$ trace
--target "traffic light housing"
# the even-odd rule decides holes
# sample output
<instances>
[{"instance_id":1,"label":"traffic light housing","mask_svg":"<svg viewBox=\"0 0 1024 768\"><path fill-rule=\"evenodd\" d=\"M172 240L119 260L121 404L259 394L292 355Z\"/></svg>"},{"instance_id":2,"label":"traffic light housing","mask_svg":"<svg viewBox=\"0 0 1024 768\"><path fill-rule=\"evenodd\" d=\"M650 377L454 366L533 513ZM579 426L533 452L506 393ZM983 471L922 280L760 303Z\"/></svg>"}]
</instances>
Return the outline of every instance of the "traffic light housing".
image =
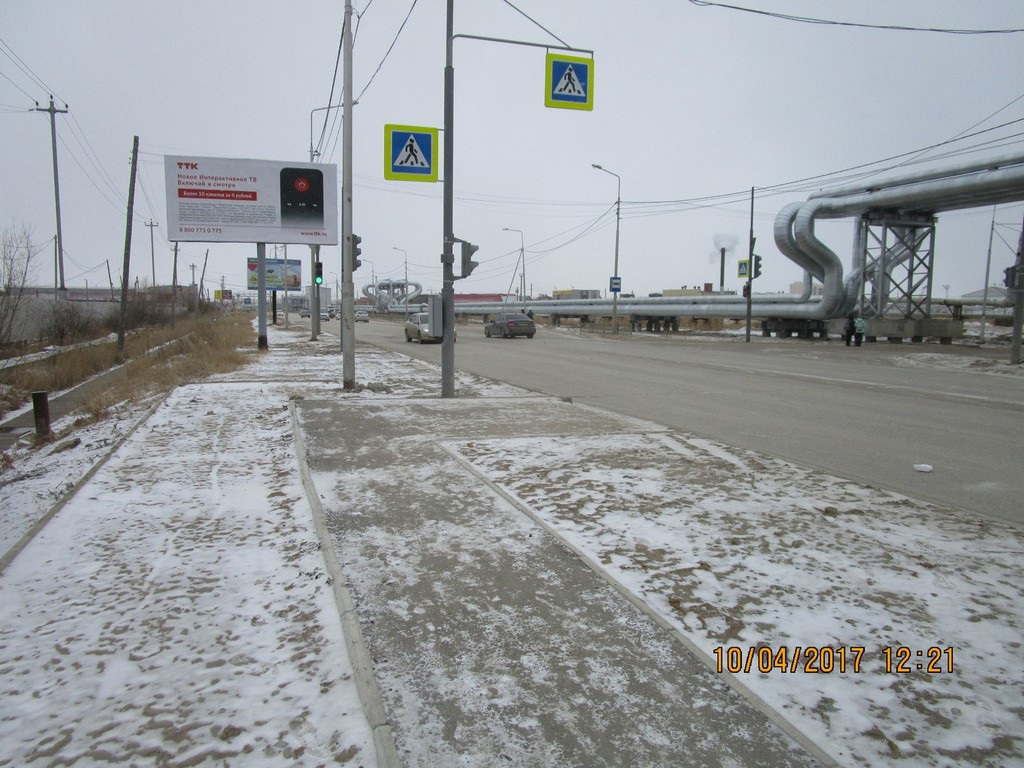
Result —
<instances>
[{"instance_id":1,"label":"traffic light housing","mask_svg":"<svg viewBox=\"0 0 1024 768\"><path fill-rule=\"evenodd\" d=\"M480 247L465 241L461 241L461 278L468 277L479 264L479 263L471 258Z\"/></svg>"},{"instance_id":2,"label":"traffic light housing","mask_svg":"<svg viewBox=\"0 0 1024 768\"><path fill-rule=\"evenodd\" d=\"M759 277L761 274L761 263L762 261L761 256L755 254L754 257L752 277L755 278Z\"/></svg>"},{"instance_id":3,"label":"traffic light housing","mask_svg":"<svg viewBox=\"0 0 1024 768\"><path fill-rule=\"evenodd\" d=\"M314 283L318 286L323 284L323 267L322 262L314 262Z\"/></svg>"},{"instance_id":4,"label":"traffic light housing","mask_svg":"<svg viewBox=\"0 0 1024 768\"><path fill-rule=\"evenodd\" d=\"M750 283L746 281L743 285L742 293L744 298L750 298Z\"/></svg>"},{"instance_id":5,"label":"traffic light housing","mask_svg":"<svg viewBox=\"0 0 1024 768\"><path fill-rule=\"evenodd\" d=\"M1016 288L1016 277L1018 266L1011 266L1004 269L1004 286L1009 289L1013 289Z\"/></svg>"},{"instance_id":6,"label":"traffic light housing","mask_svg":"<svg viewBox=\"0 0 1024 768\"><path fill-rule=\"evenodd\" d=\"M361 253L361 248L359 247L362 239L361 237L353 233L351 236L352 250L352 270L355 271L361 266L361 260L358 258Z\"/></svg>"}]
</instances>

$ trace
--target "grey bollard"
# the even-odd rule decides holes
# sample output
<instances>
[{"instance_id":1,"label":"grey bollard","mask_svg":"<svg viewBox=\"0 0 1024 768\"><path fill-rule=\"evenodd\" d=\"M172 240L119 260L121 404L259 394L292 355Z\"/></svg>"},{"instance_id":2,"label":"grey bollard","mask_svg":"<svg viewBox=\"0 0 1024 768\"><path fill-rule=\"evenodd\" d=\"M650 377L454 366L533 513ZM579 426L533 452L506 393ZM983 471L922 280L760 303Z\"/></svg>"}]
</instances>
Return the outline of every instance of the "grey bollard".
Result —
<instances>
[{"instance_id":1,"label":"grey bollard","mask_svg":"<svg viewBox=\"0 0 1024 768\"><path fill-rule=\"evenodd\" d=\"M48 392L44 391L32 393L33 408L35 424L35 431L38 436L46 436L50 434L50 420L48 400Z\"/></svg>"}]
</instances>

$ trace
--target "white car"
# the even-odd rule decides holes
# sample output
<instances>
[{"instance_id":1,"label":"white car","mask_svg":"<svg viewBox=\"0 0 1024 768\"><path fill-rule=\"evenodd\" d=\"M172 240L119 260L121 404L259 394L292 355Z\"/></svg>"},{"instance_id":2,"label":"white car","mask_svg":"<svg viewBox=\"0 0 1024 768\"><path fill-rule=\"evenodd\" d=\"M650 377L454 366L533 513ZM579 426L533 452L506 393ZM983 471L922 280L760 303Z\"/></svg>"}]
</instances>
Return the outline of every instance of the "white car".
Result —
<instances>
[{"instance_id":1,"label":"white car","mask_svg":"<svg viewBox=\"0 0 1024 768\"><path fill-rule=\"evenodd\" d=\"M404 330L405 340L410 343L415 338L421 343L433 342L442 343L442 336L433 336L430 332L428 320L429 315L425 312L412 314L405 323ZM453 341L457 341L457 330L453 337Z\"/></svg>"},{"instance_id":2,"label":"white car","mask_svg":"<svg viewBox=\"0 0 1024 768\"><path fill-rule=\"evenodd\" d=\"M369 323L369 313L365 310L360 309L355 311L355 322L364 322Z\"/></svg>"}]
</instances>

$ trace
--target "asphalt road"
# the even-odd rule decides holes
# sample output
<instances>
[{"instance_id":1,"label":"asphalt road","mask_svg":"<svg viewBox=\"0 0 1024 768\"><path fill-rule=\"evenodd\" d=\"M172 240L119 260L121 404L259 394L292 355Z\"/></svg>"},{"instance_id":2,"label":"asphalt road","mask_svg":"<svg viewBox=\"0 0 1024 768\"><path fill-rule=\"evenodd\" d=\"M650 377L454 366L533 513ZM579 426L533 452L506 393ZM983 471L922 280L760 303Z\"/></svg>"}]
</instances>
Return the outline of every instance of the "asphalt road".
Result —
<instances>
[{"instance_id":1,"label":"asphalt road","mask_svg":"<svg viewBox=\"0 0 1024 768\"><path fill-rule=\"evenodd\" d=\"M1021 470L1024 427L1024 376L982 372L1007 365L1008 349L986 350L963 346L867 344L848 348L839 341L753 339L749 345L738 339L636 335L609 339L541 329L534 339L485 339L480 324L460 325L455 355L457 369L652 421L738 447L746 447L855 481L1024 526L1024 475ZM440 363L440 345L405 344L401 323L374 318L370 324L356 324L356 340ZM964 370L963 358L991 361ZM931 473L914 470L917 464L932 465ZM325 330L337 333L334 320Z\"/></svg>"}]
</instances>

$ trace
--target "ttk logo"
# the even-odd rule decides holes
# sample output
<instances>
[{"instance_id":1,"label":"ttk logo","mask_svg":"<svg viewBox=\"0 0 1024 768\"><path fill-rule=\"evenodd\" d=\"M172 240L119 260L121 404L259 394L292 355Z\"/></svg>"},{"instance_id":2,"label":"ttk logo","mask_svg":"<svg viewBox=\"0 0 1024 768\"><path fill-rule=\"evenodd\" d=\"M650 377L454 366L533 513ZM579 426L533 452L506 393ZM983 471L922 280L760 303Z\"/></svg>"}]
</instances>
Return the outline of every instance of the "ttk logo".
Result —
<instances>
[{"instance_id":1,"label":"ttk logo","mask_svg":"<svg viewBox=\"0 0 1024 768\"><path fill-rule=\"evenodd\" d=\"M177 162L177 166L179 170L198 170L198 163L186 162Z\"/></svg>"}]
</instances>

